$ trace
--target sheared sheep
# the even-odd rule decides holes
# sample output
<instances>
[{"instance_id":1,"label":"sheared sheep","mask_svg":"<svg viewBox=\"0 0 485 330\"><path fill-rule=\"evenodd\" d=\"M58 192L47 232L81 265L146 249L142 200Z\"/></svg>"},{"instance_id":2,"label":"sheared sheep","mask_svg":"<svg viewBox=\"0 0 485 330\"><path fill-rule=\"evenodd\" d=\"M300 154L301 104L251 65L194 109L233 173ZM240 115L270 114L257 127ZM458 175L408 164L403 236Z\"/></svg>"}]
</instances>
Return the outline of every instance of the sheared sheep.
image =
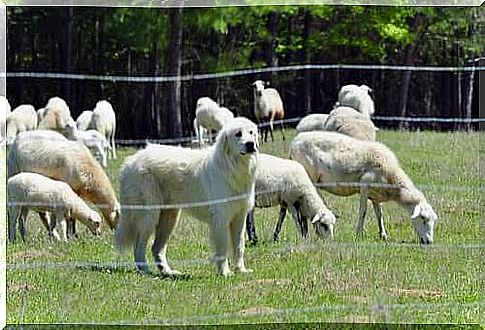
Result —
<instances>
[{"instance_id":1,"label":"sheared sheep","mask_svg":"<svg viewBox=\"0 0 485 330\"><path fill-rule=\"evenodd\" d=\"M92 117L93 113L93 111L87 110L85 111L84 111L76 118L77 129L81 131L85 131L88 130Z\"/></svg>"},{"instance_id":2,"label":"sheared sheep","mask_svg":"<svg viewBox=\"0 0 485 330\"><path fill-rule=\"evenodd\" d=\"M106 139L109 143L111 147L108 157L115 159L117 158L116 154L115 143L116 121L116 115L111 104L107 100L98 101L94 109L90 124L88 128L97 130L104 135Z\"/></svg>"},{"instance_id":3,"label":"sheared sheep","mask_svg":"<svg viewBox=\"0 0 485 330\"><path fill-rule=\"evenodd\" d=\"M84 199L90 201L99 208L110 228L115 229L118 218L120 207L109 179L104 171L85 146L80 143L58 138L53 138L47 134L34 131L20 133L15 140L10 150L7 163L9 177L21 172L34 172L44 175L53 179L67 182L76 193Z\"/></svg>"},{"instance_id":4,"label":"sheared sheep","mask_svg":"<svg viewBox=\"0 0 485 330\"><path fill-rule=\"evenodd\" d=\"M376 133L378 129L373 123L369 117L354 109L349 107L338 107L331 111L324 125L323 131L332 131L344 134L351 137L361 140L374 141L376 140Z\"/></svg>"},{"instance_id":5,"label":"sheared sheep","mask_svg":"<svg viewBox=\"0 0 485 330\"><path fill-rule=\"evenodd\" d=\"M370 94L373 90L371 88L365 85L358 86L356 85L346 85L342 86L338 94L338 99L337 106L344 106L351 107L362 113L364 115L368 117L374 114L375 110L374 102Z\"/></svg>"},{"instance_id":6,"label":"sheared sheep","mask_svg":"<svg viewBox=\"0 0 485 330\"><path fill-rule=\"evenodd\" d=\"M9 240L14 241L16 237L16 223L19 219L19 226L22 239L25 240L25 227L24 222L28 217L31 210L50 212L56 217L51 217L50 223L46 223L50 236L59 237L55 231L56 221L60 222L62 233L62 240L67 241L67 226L66 219L70 217L77 219L83 223L96 235L100 233L101 216L87 205L71 188L67 183L61 181L53 180L40 174L27 172L21 172L8 179Z\"/></svg>"},{"instance_id":7,"label":"sheared sheep","mask_svg":"<svg viewBox=\"0 0 485 330\"><path fill-rule=\"evenodd\" d=\"M20 132L35 130L37 127L37 115L35 110L32 105L20 105L11 112L8 116L6 120L7 128L7 132L6 136L8 145L10 144Z\"/></svg>"},{"instance_id":8,"label":"sheared sheep","mask_svg":"<svg viewBox=\"0 0 485 330\"><path fill-rule=\"evenodd\" d=\"M263 125L261 137L263 139L264 134L264 142L267 142L267 136L269 129L272 141L274 142L273 131L274 129L273 124L275 119L284 120L284 109L282 100L277 90L272 88L265 88L264 81L258 80L253 83L254 97L254 113L258 123ZM285 140L283 123L281 120L281 131L283 140Z\"/></svg>"},{"instance_id":9,"label":"sheared sheep","mask_svg":"<svg viewBox=\"0 0 485 330\"><path fill-rule=\"evenodd\" d=\"M217 103L208 97L203 97L198 99L196 106L196 115L193 123L197 139L201 148L204 144L203 134L207 131L209 135L209 141L212 142L212 130L217 132L230 121L234 119L234 114L228 109L224 107L220 107Z\"/></svg>"},{"instance_id":10,"label":"sheared sheep","mask_svg":"<svg viewBox=\"0 0 485 330\"><path fill-rule=\"evenodd\" d=\"M383 144L376 142L358 140L339 133L314 131L297 134L290 147L290 158L299 162L304 166L312 181L318 184L323 184L322 189L339 196L348 196L360 193L360 201L359 220L357 228L357 233L362 235L368 199L372 201L377 219L381 237L387 240L387 234L384 226L381 206L382 202L395 201L410 212L413 225L421 243L428 244L433 243L433 230L437 215L422 193L416 188L411 180L402 169L394 153Z\"/></svg>"},{"instance_id":11,"label":"sheared sheep","mask_svg":"<svg viewBox=\"0 0 485 330\"><path fill-rule=\"evenodd\" d=\"M280 210L279 219L273 235L274 241L278 241L281 228L286 214L286 210L289 209L292 215L294 221L303 237L307 237L308 227L308 219L314 224L316 233L321 236L324 234L333 238L333 228L336 220L334 215L327 207L310 179L303 166L297 162L292 160L279 158L268 154L258 154L258 165L256 173L255 197L255 207L262 208L277 206L281 206ZM252 211L247 216L246 227L250 241L255 245L257 241Z\"/></svg>"},{"instance_id":12,"label":"sheared sheep","mask_svg":"<svg viewBox=\"0 0 485 330\"><path fill-rule=\"evenodd\" d=\"M324 125L329 115L327 114L310 114L301 119L296 128L297 132L304 132L309 131L320 130L325 131Z\"/></svg>"}]
</instances>

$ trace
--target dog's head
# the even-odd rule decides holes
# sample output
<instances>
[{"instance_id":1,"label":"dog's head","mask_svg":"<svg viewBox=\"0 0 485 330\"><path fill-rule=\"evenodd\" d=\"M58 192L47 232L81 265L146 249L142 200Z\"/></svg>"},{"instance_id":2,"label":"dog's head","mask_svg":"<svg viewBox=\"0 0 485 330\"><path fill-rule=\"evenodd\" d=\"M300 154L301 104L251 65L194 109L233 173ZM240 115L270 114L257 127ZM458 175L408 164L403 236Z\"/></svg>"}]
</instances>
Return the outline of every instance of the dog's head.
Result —
<instances>
[{"instance_id":1,"label":"dog's head","mask_svg":"<svg viewBox=\"0 0 485 330\"><path fill-rule=\"evenodd\" d=\"M245 118L241 117L237 117L226 125L219 133L217 143L223 150L226 154L235 155L243 155L241 156L257 154L259 150L258 131L256 124Z\"/></svg>"}]
</instances>

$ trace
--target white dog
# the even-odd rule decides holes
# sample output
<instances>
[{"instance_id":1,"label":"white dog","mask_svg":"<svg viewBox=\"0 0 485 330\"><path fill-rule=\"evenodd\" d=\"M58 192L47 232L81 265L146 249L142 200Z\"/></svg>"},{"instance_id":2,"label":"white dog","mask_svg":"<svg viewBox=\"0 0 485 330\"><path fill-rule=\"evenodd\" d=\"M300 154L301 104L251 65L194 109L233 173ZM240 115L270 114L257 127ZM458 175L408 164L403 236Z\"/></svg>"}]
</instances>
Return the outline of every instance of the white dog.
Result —
<instances>
[{"instance_id":1,"label":"white dog","mask_svg":"<svg viewBox=\"0 0 485 330\"><path fill-rule=\"evenodd\" d=\"M162 275L166 276L179 275L179 271L171 269L167 262L166 253L168 240L177 222L182 208L186 207L193 216L209 224L211 240L215 249L215 261L218 272L225 276L231 274L228 263L228 257L232 248L235 270L241 272L249 272L244 263L244 231L246 214L254 205L254 196L255 176L258 147L257 126L246 118L236 118L225 126L220 132L214 145L206 149L196 150L167 146L150 146L126 159L120 173L120 187L121 203L124 207L114 237L114 245L121 251L133 246L136 266L141 272L148 272L145 253L147 242L151 234L155 231L155 239L152 249L155 262Z\"/></svg>"}]
</instances>

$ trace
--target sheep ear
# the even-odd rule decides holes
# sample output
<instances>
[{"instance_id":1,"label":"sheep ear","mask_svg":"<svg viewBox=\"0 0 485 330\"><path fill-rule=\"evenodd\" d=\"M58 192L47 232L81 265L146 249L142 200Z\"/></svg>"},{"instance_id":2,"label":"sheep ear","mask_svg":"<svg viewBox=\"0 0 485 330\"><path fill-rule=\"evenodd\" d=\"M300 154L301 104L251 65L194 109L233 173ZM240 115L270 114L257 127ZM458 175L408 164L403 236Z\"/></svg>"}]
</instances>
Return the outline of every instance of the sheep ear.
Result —
<instances>
[{"instance_id":1,"label":"sheep ear","mask_svg":"<svg viewBox=\"0 0 485 330\"><path fill-rule=\"evenodd\" d=\"M412 214L411 217L412 220L418 218L420 216L421 212L422 209L420 204L417 204L414 209Z\"/></svg>"},{"instance_id":2,"label":"sheep ear","mask_svg":"<svg viewBox=\"0 0 485 330\"><path fill-rule=\"evenodd\" d=\"M315 224L319 222L320 222L320 218L319 214L316 214L313 218L311 222L311 224Z\"/></svg>"},{"instance_id":3,"label":"sheep ear","mask_svg":"<svg viewBox=\"0 0 485 330\"><path fill-rule=\"evenodd\" d=\"M270 82L268 81L266 81L265 84L266 86L270 86Z\"/></svg>"}]
</instances>

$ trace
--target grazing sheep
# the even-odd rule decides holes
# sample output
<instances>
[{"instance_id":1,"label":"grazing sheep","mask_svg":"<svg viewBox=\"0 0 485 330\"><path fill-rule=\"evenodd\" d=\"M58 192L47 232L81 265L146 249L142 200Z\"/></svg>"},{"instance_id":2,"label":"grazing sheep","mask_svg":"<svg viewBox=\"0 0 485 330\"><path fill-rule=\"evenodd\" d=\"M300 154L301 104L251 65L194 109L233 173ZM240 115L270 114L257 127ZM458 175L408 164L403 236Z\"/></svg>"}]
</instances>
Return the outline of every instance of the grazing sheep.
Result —
<instances>
[{"instance_id":1,"label":"grazing sheep","mask_svg":"<svg viewBox=\"0 0 485 330\"><path fill-rule=\"evenodd\" d=\"M333 237L333 228L336 220L334 215L326 206L302 165L295 161L281 158L266 154L258 154L258 165L256 173L255 197L255 207L262 208L272 207L277 205L281 206L279 218L273 237L274 241L278 241L281 228L288 208L299 231L303 237L307 237L308 227L308 219L314 224L317 234ZM255 244L257 239L254 227L253 214L253 209L248 215L246 222L248 235L251 242Z\"/></svg>"},{"instance_id":2,"label":"grazing sheep","mask_svg":"<svg viewBox=\"0 0 485 330\"><path fill-rule=\"evenodd\" d=\"M205 149L190 149L168 146L150 146L127 158L120 172L120 198L124 209L114 236L114 244L120 252L133 247L136 266L141 272L148 272L145 252L149 237L155 232L155 240L151 250L157 266L163 276L179 275L179 272L170 268L166 256L167 244L170 236L178 221L181 209L187 204L199 204L186 207L187 211L196 218L209 224L212 244L215 250L214 260L219 273L225 276L232 274L228 264L228 257L232 248L235 269L240 272L249 272L244 263L244 227L246 214L254 205L254 187L258 148L257 125L244 118L235 118L218 133L216 144Z\"/></svg>"},{"instance_id":3,"label":"grazing sheep","mask_svg":"<svg viewBox=\"0 0 485 330\"><path fill-rule=\"evenodd\" d=\"M82 131L78 129L75 121L71 121L66 124L65 130L69 139L71 140L80 142L86 146L93 154L102 165L103 167L107 167L107 159L106 150L109 150L111 148L105 137L101 133L96 130L92 130Z\"/></svg>"},{"instance_id":4,"label":"grazing sheep","mask_svg":"<svg viewBox=\"0 0 485 330\"><path fill-rule=\"evenodd\" d=\"M90 201L99 208L110 228L115 229L120 207L108 177L86 147L80 143L72 141L53 138L44 132L40 134L34 131L20 133L15 140L8 155L8 175L12 176L21 172L34 172L44 175L53 179L67 182L76 193L84 199Z\"/></svg>"},{"instance_id":5,"label":"grazing sheep","mask_svg":"<svg viewBox=\"0 0 485 330\"><path fill-rule=\"evenodd\" d=\"M105 100L97 102L97 103L93 111L92 118L90 124L88 128L97 130L104 135L106 139L109 143L111 147L108 157L116 159L115 141L116 121L116 115L111 104Z\"/></svg>"},{"instance_id":6,"label":"grazing sheep","mask_svg":"<svg viewBox=\"0 0 485 330\"><path fill-rule=\"evenodd\" d=\"M358 86L356 85L346 85L342 86L338 94L338 101L337 106L344 106L351 107L362 113L362 114L368 117L374 114L375 111L374 102L370 96L371 88L365 85Z\"/></svg>"},{"instance_id":7,"label":"grazing sheep","mask_svg":"<svg viewBox=\"0 0 485 330\"><path fill-rule=\"evenodd\" d=\"M8 145L10 144L20 132L35 130L37 127L37 115L35 110L32 105L20 105L11 112L8 116L6 120L7 128L7 132L6 136Z\"/></svg>"},{"instance_id":8,"label":"grazing sheep","mask_svg":"<svg viewBox=\"0 0 485 330\"><path fill-rule=\"evenodd\" d=\"M55 231L56 221L60 222L62 233L62 240L67 241L67 226L66 219L70 217L80 220L83 223L96 235L100 233L100 228L101 218L99 214L88 207L86 203L75 193L67 183L61 181L53 180L40 174L27 172L23 172L13 176L8 180L9 240L14 242L16 234L16 223L18 219L22 239L25 240L25 227L24 222L28 217L31 210L50 212L55 215L47 225L49 234L55 237L59 237Z\"/></svg>"},{"instance_id":9,"label":"grazing sheep","mask_svg":"<svg viewBox=\"0 0 485 330\"><path fill-rule=\"evenodd\" d=\"M331 131L341 133L360 140L375 141L376 139L376 133L378 130L368 116L363 115L361 112L349 107L338 107L331 111L324 126L324 131Z\"/></svg>"},{"instance_id":10,"label":"grazing sheep","mask_svg":"<svg viewBox=\"0 0 485 330\"><path fill-rule=\"evenodd\" d=\"M39 123L38 128L44 130L53 130L57 131L62 132L67 122L73 120L70 113L70 110L66 102L62 99L58 97L53 97L48 100L46 105L42 114L42 119Z\"/></svg>"},{"instance_id":11,"label":"grazing sheep","mask_svg":"<svg viewBox=\"0 0 485 330\"><path fill-rule=\"evenodd\" d=\"M84 111L76 118L77 129L81 131L85 131L88 130L92 117L93 113L93 111L87 110L85 111Z\"/></svg>"},{"instance_id":12,"label":"grazing sheep","mask_svg":"<svg viewBox=\"0 0 485 330\"><path fill-rule=\"evenodd\" d=\"M217 103L208 97L203 97L198 99L196 106L196 115L194 121L194 127L196 134L197 139L201 148L204 143L203 136L205 131L207 131L209 135L209 141L213 142L212 141L212 130L217 132L221 130L223 126L227 124L230 121L234 119L234 114L228 109L224 107L220 107Z\"/></svg>"},{"instance_id":13,"label":"grazing sheep","mask_svg":"<svg viewBox=\"0 0 485 330\"><path fill-rule=\"evenodd\" d=\"M254 97L254 111L258 124L265 124L262 129L264 132L261 137L264 135L264 142L267 142L268 129L270 132L272 141L274 142L273 131L273 123L275 119L284 119L284 111L282 99L276 89L270 88L265 89L264 81L258 80L253 83ZM281 122L281 131L283 139L285 141L283 122ZM269 121L269 125L268 127L266 123Z\"/></svg>"},{"instance_id":14,"label":"grazing sheep","mask_svg":"<svg viewBox=\"0 0 485 330\"><path fill-rule=\"evenodd\" d=\"M10 113L11 111L11 107L8 101L5 96L0 96L0 142L4 140L6 136L6 119Z\"/></svg>"},{"instance_id":15,"label":"grazing sheep","mask_svg":"<svg viewBox=\"0 0 485 330\"><path fill-rule=\"evenodd\" d=\"M39 125L44 117L45 112L45 108L41 108L36 111L38 120L38 123Z\"/></svg>"},{"instance_id":16,"label":"grazing sheep","mask_svg":"<svg viewBox=\"0 0 485 330\"><path fill-rule=\"evenodd\" d=\"M310 114L301 119L296 128L297 132L304 132L309 131L320 130L324 131L325 130L324 125L329 115L327 114Z\"/></svg>"},{"instance_id":17,"label":"grazing sheep","mask_svg":"<svg viewBox=\"0 0 485 330\"><path fill-rule=\"evenodd\" d=\"M381 202L394 201L410 212L413 225L421 243L430 244L433 240L433 230L437 215L422 193L414 185L411 180L402 169L394 153L383 144L376 142L358 140L339 133L314 131L301 133L297 135L290 147L290 158L300 162L305 168L313 182L324 184L323 189L338 196L348 196L360 193L360 199L359 222L357 228L357 233L362 235L368 199L372 201L377 219L381 237L387 240L387 234L384 226L381 206ZM358 182L358 186L349 184Z\"/></svg>"}]
</instances>

